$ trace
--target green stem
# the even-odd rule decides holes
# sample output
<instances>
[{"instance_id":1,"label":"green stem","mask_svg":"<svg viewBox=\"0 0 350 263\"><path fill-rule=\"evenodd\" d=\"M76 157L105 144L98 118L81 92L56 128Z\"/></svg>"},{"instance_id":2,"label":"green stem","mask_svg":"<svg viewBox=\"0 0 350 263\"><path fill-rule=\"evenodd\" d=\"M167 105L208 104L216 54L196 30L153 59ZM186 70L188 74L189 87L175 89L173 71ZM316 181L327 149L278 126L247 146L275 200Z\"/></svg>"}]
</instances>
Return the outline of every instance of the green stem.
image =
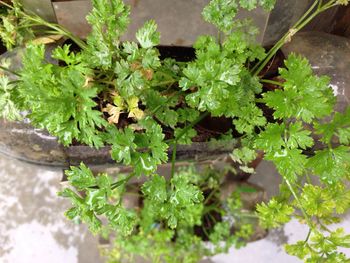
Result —
<instances>
[{"instance_id":1,"label":"green stem","mask_svg":"<svg viewBox=\"0 0 350 263\"><path fill-rule=\"evenodd\" d=\"M209 112L205 112L203 113L195 120L183 129L176 139L174 140L177 141L192 128L198 123L202 120L209 115Z\"/></svg>"},{"instance_id":2,"label":"green stem","mask_svg":"<svg viewBox=\"0 0 350 263\"><path fill-rule=\"evenodd\" d=\"M83 41L78 37L71 33L71 32L60 25L53 23L48 22L43 19L39 16L33 13L29 14L23 11L19 11L19 12L22 16L30 21L34 22L35 25L40 25L48 27L54 30L53 33L56 32L60 35L63 35L69 38L77 44L80 48L85 49L87 46L84 41ZM0 0L0 4L4 5L9 8L13 10L13 7L4 2Z\"/></svg>"},{"instance_id":3,"label":"green stem","mask_svg":"<svg viewBox=\"0 0 350 263\"><path fill-rule=\"evenodd\" d=\"M331 1L328 3L324 5L318 5L317 10L312 13L316 6L320 3L319 0L316 0L313 4L304 15L304 16L300 18L297 22L269 51L266 55L265 58L258 63L253 67L252 72L254 76L257 76L267 64L270 60L284 44L290 41L291 37L299 31L320 13L336 5L335 1Z\"/></svg>"},{"instance_id":4,"label":"green stem","mask_svg":"<svg viewBox=\"0 0 350 263\"><path fill-rule=\"evenodd\" d=\"M111 184L111 189L113 190L126 183L133 177L133 174L132 173L130 174L124 179L123 179Z\"/></svg>"},{"instance_id":5,"label":"green stem","mask_svg":"<svg viewBox=\"0 0 350 263\"><path fill-rule=\"evenodd\" d=\"M171 170L171 178L173 178L175 173L175 168L176 156L176 152L177 144L175 140L175 143L173 145L172 157Z\"/></svg>"},{"instance_id":6,"label":"green stem","mask_svg":"<svg viewBox=\"0 0 350 263\"><path fill-rule=\"evenodd\" d=\"M1 66L0 65L0 69L4 71L6 71L14 75L19 76L21 75L16 72L12 70L11 70L8 68Z\"/></svg>"},{"instance_id":7,"label":"green stem","mask_svg":"<svg viewBox=\"0 0 350 263\"><path fill-rule=\"evenodd\" d=\"M204 202L204 206L205 205L209 202L211 198L217 191L213 190L212 190L205 200Z\"/></svg>"},{"instance_id":8,"label":"green stem","mask_svg":"<svg viewBox=\"0 0 350 263\"><path fill-rule=\"evenodd\" d=\"M252 218L259 218L259 216L255 214L248 213L242 212L235 212L233 216L241 217Z\"/></svg>"},{"instance_id":9,"label":"green stem","mask_svg":"<svg viewBox=\"0 0 350 263\"><path fill-rule=\"evenodd\" d=\"M310 228L313 228L313 225L311 219L307 214L305 210L302 205L302 204L289 180L285 179L287 185L290 191L298 204L305 219Z\"/></svg>"},{"instance_id":10,"label":"green stem","mask_svg":"<svg viewBox=\"0 0 350 263\"><path fill-rule=\"evenodd\" d=\"M267 79L260 79L260 82L270 84L279 86L283 86L283 83L280 82Z\"/></svg>"},{"instance_id":11,"label":"green stem","mask_svg":"<svg viewBox=\"0 0 350 263\"><path fill-rule=\"evenodd\" d=\"M308 241L310 237L312 232L312 228L310 228L307 235L305 241L304 239L304 243L305 245Z\"/></svg>"},{"instance_id":12,"label":"green stem","mask_svg":"<svg viewBox=\"0 0 350 263\"><path fill-rule=\"evenodd\" d=\"M150 85L153 87L165 86L166 85L171 85L177 82L178 81L173 80L169 80L167 81L157 82L157 83Z\"/></svg>"},{"instance_id":13,"label":"green stem","mask_svg":"<svg viewBox=\"0 0 350 263\"><path fill-rule=\"evenodd\" d=\"M175 171L176 153L176 149L178 140L183 136L193 127L207 116L210 114L208 112L204 112L206 113L203 113L195 120L190 124L184 128L181 132L175 139L171 141L173 146L172 159L172 165L171 174L171 178L173 178Z\"/></svg>"}]
</instances>

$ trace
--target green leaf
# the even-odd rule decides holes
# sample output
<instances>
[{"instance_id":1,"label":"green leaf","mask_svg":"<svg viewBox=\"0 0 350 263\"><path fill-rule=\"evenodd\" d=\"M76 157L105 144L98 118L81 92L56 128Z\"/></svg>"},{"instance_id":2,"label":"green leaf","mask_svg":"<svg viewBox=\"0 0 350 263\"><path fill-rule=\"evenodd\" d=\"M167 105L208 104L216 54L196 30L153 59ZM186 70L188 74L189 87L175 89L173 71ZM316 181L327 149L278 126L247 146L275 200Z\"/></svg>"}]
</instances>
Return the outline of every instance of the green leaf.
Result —
<instances>
[{"instance_id":1,"label":"green leaf","mask_svg":"<svg viewBox=\"0 0 350 263\"><path fill-rule=\"evenodd\" d=\"M273 152L279 150L281 150L281 148L284 144L283 135L284 137L285 126L284 124L270 123L266 126L266 127L264 131L260 133L255 143L257 148L263 150L267 152Z\"/></svg>"},{"instance_id":2,"label":"green leaf","mask_svg":"<svg viewBox=\"0 0 350 263\"><path fill-rule=\"evenodd\" d=\"M180 108L177 110L178 116L178 121L179 123L183 123L190 122L190 123L194 121L199 117L200 113L196 109L186 108Z\"/></svg>"},{"instance_id":3,"label":"green leaf","mask_svg":"<svg viewBox=\"0 0 350 263\"><path fill-rule=\"evenodd\" d=\"M66 170L65 173L67 177L71 184L79 190L93 186L96 184L96 180L92 172L84 163L80 163L79 167L70 166L70 170Z\"/></svg>"},{"instance_id":4,"label":"green leaf","mask_svg":"<svg viewBox=\"0 0 350 263\"><path fill-rule=\"evenodd\" d=\"M9 78L5 75L1 76L0 77L0 100L1 116L6 119L13 121L20 120L22 119L19 108L14 99L16 94L15 93L16 86L13 84L11 84Z\"/></svg>"},{"instance_id":5,"label":"green leaf","mask_svg":"<svg viewBox=\"0 0 350 263\"><path fill-rule=\"evenodd\" d=\"M230 155L233 160L233 161L237 162L241 164L247 164L251 162L256 159L257 154L256 151L247 147L241 147L243 148L238 148L234 150L233 151L231 155Z\"/></svg>"},{"instance_id":6,"label":"green leaf","mask_svg":"<svg viewBox=\"0 0 350 263\"><path fill-rule=\"evenodd\" d=\"M239 0L240 5L243 9L244 8L248 10L251 10L255 8L256 8L258 1L259 0Z\"/></svg>"},{"instance_id":7,"label":"green leaf","mask_svg":"<svg viewBox=\"0 0 350 263\"><path fill-rule=\"evenodd\" d=\"M276 0L260 0L260 5L266 10L272 10L274 7L276 3Z\"/></svg>"},{"instance_id":8,"label":"green leaf","mask_svg":"<svg viewBox=\"0 0 350 263\"><path fill-rule=\"evenodd\" d=\"M301 122L290 123L288 134L287 147L292 148L290 149L299 148L304 149L304 150L309 147L312 147L314 143L313 139L310 136L311 132L307 130L303 129L303 126Z\"/></svg>"},{"instance_id":9,"label":"green leaf","mask_svg":"<svg viewBox=\"0 0 350 263\"><path fill-rule=\"evenodd\" d=\"M275 165L279 173L286 179L293 182L297 180L299 176L303 175L307 161L306 156L302 154L302 151L298 149L284 149L280 150L277 150L274 152L267 153L265 159L272 161Z\"/></svg>"},{"instance_id":10,"label":"green leaf","mask_svg":"<svg viewBox=\"0 0 350 263\"><path fill-rule=\"evenodd\" d=\"M335 98L329 84L330 79L324 76L320 77L313 75L311 67L309 63L306 59L291 53L285 62L286 68L280 70L281 77L286 80L283 84L284 90L279 89L265 93L263 95L264 100L267 105L275 110L274 115L275 119L294 118L301 120L307 123L311 123L316 118L321 118L330 115L333 110L333 107L335 103ZM316 100L319 103L315 103Z\"/></svg>"},{"instance_id":11,"label":"green leaf","mask_svg":"<svg viewBox=\"0 0 350 263\"><path fill-rule=\"evenodd\" d=\"M310 254L312 250L310 248L305 241L299 241L295 244L289 245L285 245L286 252L291 255L298 257L299 259L303 259L308 255Z\"/></svg>"},{"instance_id":12,"label":"green leaf","mask_svg":"<svg viewBox=\"0 0 350 263\"><path fill-rule=\"evenodd\" d=\"M143 26L143 27L138 30L136 34L136 37L142 47L148 49L146 48L151 48L159 44L160 40L160 35L158 31L157 33L157 26L154 20L148 20Z\"/></svg>"},{"instance_id":13,"label":"green leaf","mask_svg":"<svg viewBox=\"0 0 350 263\"><path fill-rule=\"evenodd\" d=\"M135 138L133 130L130 128L125 128L124 131L120 131L115 133L115 136L112 143L112 153L111 151L112 158L118 162L122 162L126 165L129 165L131 162L132 152L136 149L137 145L133 142Z\"/></svg>"},{"instance_id":14,"label":"green leaf","mask_svg":"<svg viewBox=\"0 0 350 263\"><path fill-rule=\"evenodd\" d=\"M241 114L238 114L238 119L235 119L233 122L237 131L242 134L247 133L253 133L256 126L260 127L265 125L266 123L266 119L263 115L263 113L261 109L259 109L256 105L251 103L241 109Z\"/></svg>"},{"instance_id":15,"label":"green leaf","mask_svg":"<svg viewBox=\"0 0 350 263\"><path fill-rule=\"evenodd\" d=\"M349 178L350 174L350 151L349 147L345 146L340 146L333 149L328 149L317 151L315 155L309 159L307 163L307 167L311 169L313 173L319 176L323 182L331 184L335 183L345 178Z\"/></svg>"},{"instance_id":16,"label":"green leaf","mask_svg":"<svg viewBox=\"0 0 350 263\"><path fill-rule=\"evenodd\" d=\"M188 145L192 144L192 140L197 134L196 130L192 128L187 130L186 131L183 135L183 132L185 128L177 128L174 130L174 134L175 138L176 139L178 144ZM181 133L182 135L179 139L178 137Z\"/></svg>"},{"instance_id":17,"label":"green leaf","mask_svg":"<svg viewBox=\"0 0 350 263\"><path fill-rule=\"evenodd\" d=\"M323 136L320 140L328 144L332 141L332 137L336 135L339 139L339 143L347 145L350 143L350 108L348 108L344 114L338 113L340 112L335 112L333 119L328 123L317 123L316 122L315 127L317 134L322 134Z\"/></svg>"},{"instance_id":18,"label":"green leaf","mask_svg":"<svg viewBox=\"0 0 350 263\"><path fill-rule=\"evenodd\" d=\"M261 226L265 228L275 228L290 221L291 219L291 215L293 214L294 210L291 206L287 205L288 204L278 202L275 198L272 198L267 204L263 203L257 205L257 210L260 221Z\"/></svg>"},{"instance_id":19,"label":"green leaf","mask_svg":"<svg viewBox=\"0 0 350 263\"><path fill-rule=\"evenodd\" d=\"M171 178L171 183L175 188L172 194L169 199L170 203L181 206L185 206L189 204L202 202L203 198L203 197L202 193L198 187L190 183L188 179L184 176L180 174L179 174L172 179Z\"/></svg>"},{"instance_id":20,"label":"green leaf","mask_svg":"<svg viewBox=\"0 0 350 263\"><path fill-rule=\"evenodd\" d=\"M228 0L213 0L209 2L209 3L203 10L202 15L205 21L206 21L214 25L220 30L224 32L229 32L232 28L232 22L238 11L238 5L236 1Z\"/></svg>"},{"instance_id":21,"label":"green leaf","mask_svg":"<svg viewBox=\"0 0 350 263\"><path fill-rule=\"evenodd\" d=\"M110 69L113 65L113 57L119 53L120 38L127 28L129 21L130 8L124 5L123 0L93 0L92 2L93 8L87 17L87 21L92 27L91 33L87 36L87 47L84 51L84 58L90 65L103 68L101 69Z\"/></svg>"},{"instance_id":22,"label":"green leaf","mask_svg":"<svg viewBox=\"0 0 350 263\"><path fill-rule=\"evenodd\" d=\"M23 68L21 72L21 81L18 87L19 96L23 102L25 108L31 111L29 117L33 125L41 128L45 128L53 135L57 136L64 145L68 145L72 143L73 139L91 146L100 147L103 145L99 129L107 125L100 111L95 110L96 104L94 100L97 96L100 87L93 85L86 85L86 82L89 77L85 73L91 71L80 63L76 65L64 67L57 65L46 63L44 57L45 49L44 45L28 45L25 51L23 59Z\"/></svg>"},{"instance_id":23,"label":"green leaf","mask_svg":"<svg viewBox=\"0 0 350 263\"><path fill-rule=\"evenodd\" d=\"M124 236L127 236L131 234L135 227L137 222L137 218L135 213L120 206L110 206L110 209L107 211L106 216L107 217L109 221L109 225L119 233Z\"/></svg>"},{"instance_id":24,"label":"green leaf","mask_svg":"<svg viewBox=\"0 0 350 263\"><path fill-rule=\"evenodd\" d=\"M165 202L167 199L167 195L166 182L164 177L162 176L157 175L153 175L151 179L143 184L142 189L143 194L148 198L153 201L156 202Z\"/></svg>"},{"instance_id":25,"label":"green leaf","mask_svg":"<svg viewBox=\"0 0 350 263\"><path fill-rule=\"evenodd\" d=\"M327 190L321 187L307 184L303 188L303 192L300 199L302 206L305 210L308 215L313 216L321 217L330 216L335 208L335 203L330 194Z\"/></svg>"},{"instance_id":26,"label":"green leaf","mask_svg":"<svg viewBox=\"0 0 350 263\"><path fill-rule=\"evenodd\" d=\"M210 243L211 241L214 245L218 245L221 242L229 237L231 233L231 227L229 223L230 222L220 222L216 224L215 225L212 233L210 233L209 237Z\"/></svg>"}]
</instances>

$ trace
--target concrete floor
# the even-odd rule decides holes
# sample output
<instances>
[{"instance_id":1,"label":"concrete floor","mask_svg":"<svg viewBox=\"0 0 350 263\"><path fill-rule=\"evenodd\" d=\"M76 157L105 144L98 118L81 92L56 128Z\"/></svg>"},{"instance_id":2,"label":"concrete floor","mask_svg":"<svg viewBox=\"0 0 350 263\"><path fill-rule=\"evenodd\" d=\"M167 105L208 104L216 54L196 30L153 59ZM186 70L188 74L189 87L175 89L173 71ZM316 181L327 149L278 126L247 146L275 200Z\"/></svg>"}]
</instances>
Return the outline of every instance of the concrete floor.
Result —
<instances>
[{"instance_id":1,"label":"concrete floor","mask_svg":"<svg viewBox=\"0 0 350 263\"><path fill-rule=\"evenodd\" d=\"M62 171L49 169L32 165L15 160L0 156L0 175L1 179L0 196L0 262L7 263L57 263L96 263L103 262L99 255L97 247L97 238L92 236L83 225L76 225L65 219L63 213L70 204L56 195L61 187L60 183ZM232 263L237 262L254 263L258 262L281 263L295 263L301 261L284 253L281 244L302 239L306 236L307 228L293 220L282 229L270 232L265 239L251 243L241 250L232 249L229 254L215 256L202 262ZM270 195L274 193L279 176L269 163L264 162L258 167L257 174L252 177L251 181L265 187ZM343 225L350 233L350 216Z\"/></svg>"}]
</instances>

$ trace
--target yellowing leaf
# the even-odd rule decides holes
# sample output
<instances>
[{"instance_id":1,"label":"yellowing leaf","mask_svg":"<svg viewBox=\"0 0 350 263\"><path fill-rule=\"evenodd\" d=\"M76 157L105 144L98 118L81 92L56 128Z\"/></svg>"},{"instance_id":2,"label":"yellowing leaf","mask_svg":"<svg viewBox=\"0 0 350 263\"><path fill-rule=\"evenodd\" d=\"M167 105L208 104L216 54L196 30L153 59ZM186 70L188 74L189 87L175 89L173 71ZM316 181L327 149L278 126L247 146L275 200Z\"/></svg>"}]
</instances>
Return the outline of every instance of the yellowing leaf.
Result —
<instances>
[{"instance_id":1,"label":"yellowing leaf","mask_svg":"<svg viewBox=\"0 0 350 263\"><path fill-rule=\"evenodd\" d=\"M128 117L131 118L136 118L138 120L142 119L144 116L144 112L141 110L137 108L135 110L134 108L131 112L130 110Z\"/></svg>"},{"instance_id":2,"label":"yellowing leaf","mask_svg":"<svg viewBox=\"0 0 350 263\"><path fill-rule=\"evenodd\" d=\"M142 119L144 117L144 113L140 108L139 110L138 105L139 99L136 97L131 97L131 98L127 100L128 107L129 113L128 117L131 118L136 118L138 120Z\"/></svg>"},{"instance_id":3,"label":"yellowing leaf","mask_svg":"<svg viewBox=\"0 0 350 263\"><path fill-rule=\"evenodd\" d=\"M115 123L117 124L119 120L120 112L121 114L122 110L120 107L115 106L111 104L107 104L106 108L103 109L103 111L108 113L111 116L108 118L108 122L111 123Z\"/></svg>"},{"instance_id":4,"label":"yellowing leaf","mask_svg":"<svg viewBox=\"0 0 350 263\"><path fill-rule=\"evenodd\" d=\"M93 78L88 76L85 77L85 82L83 86L84 87L88 87L90 82L94 81L93 80Z\"/></svg>"},{"instance_id":5,"label":"yellowing leaf","mask_svg":"<svg viewBox=\"0 0 350 263\"><path fill-rule=\"evenodd\" d=\"M35 40L32 41L33 44L46 44L53 43L57 41L63 37L62 35L50 35L48 36L40 37L35 39Z\"/></svg>"},{"instance_id":6,"label":"yellowing leaf","mask_svg":"<svg viewBox=\"0 0 350 263\"><path fill-rule=\"evenodd\" d=\"M123 99L117 92L113 92L112 95L114 104L119 107L123 109L125 109L125 104Z\"/></svg>"}]
</instances>

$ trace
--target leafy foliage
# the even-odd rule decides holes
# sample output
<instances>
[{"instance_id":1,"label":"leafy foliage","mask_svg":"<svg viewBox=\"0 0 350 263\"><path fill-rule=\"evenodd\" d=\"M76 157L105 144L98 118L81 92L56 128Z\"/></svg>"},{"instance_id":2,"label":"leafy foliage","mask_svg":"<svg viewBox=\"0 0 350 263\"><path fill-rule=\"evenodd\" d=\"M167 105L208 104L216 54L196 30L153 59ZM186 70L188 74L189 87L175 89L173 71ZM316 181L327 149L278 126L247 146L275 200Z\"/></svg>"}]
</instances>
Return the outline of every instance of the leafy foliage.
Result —
<instances>
[{"instance_id":1,"label":"leafy foliage","mask_svg":"<svg viewBox=\"0 0 350 263\"><path fill-rule=\"evenodd\" d=\"M275 0L212 0L203 11L203 18L218 28L218 36L200 36L194 46L196 58L188 62L179 62L171 58L161 59L159 49L160 35L153 20L147 21L136 33L136 42L120 41L129 24L130 8L121 0L92 0L93 9L87 17L92 29L85 43L60 25L50 23L33 14L27 14L16 1L6 9L0 20L0 36L8 49L25 44L22 68L13 70L2 62L0 81L0 104L2 116L10 120L21 120L22 111L35 127L46 129L64 145L81 144L98 147L110 145L112 158L118 163L131 167L131 174L113 177L103 173L96 176L84 163L65 171L71 187L61 190L60 195L71 200L72 206L65 214L71 220L86 223L92 232L114 237L114 248L106 253L111 262L127 260L134 262L134 254L155 262L197 262L203 257L225 252L232 246L241 247L254 231L246 218L259 217L263 228L279 227L295 216L308 225L311 230L305 240L286 246L287 252L309 262L348 262L346 256L337 250L349 246L349 237L342 229L330 230L327 225L341 221L341 215L350 209L350 193L347 185L350 175L350 108L343 113L334 112L335 97L329 85L331 79L326 76L315 76L308 60L292 53L279 70L279 82L262 79L261 71L282 44L289 40L289 34L267 52L255 42L257 31L248 20L236 20L235 16L240 8L250 10L259 7L269 10L274 6ZM180 144L190 145L202 137L204 117L229 118L233 125L223 134L214 132L208 139L216 147L235 148L230 156L244 173L255 173L251 165L258 153L273 163L282 177L279 195L257 206L257 215L243 209L242 193L249 193L253 190L243 186L222 199L223 175L209 169L200 173L193 168L175 170L176 146ZM348 1L315 1L314 8L289 31L291 36L309 19L334 5L347 5ZM157 175L158 166L167 162L169 145L173 148L172 168L168 176ZM44 44L63 38L70 38L75 44L57 45L50 54ZM130 210L125 201L128 194L136 196L140 207ZM262 87L264 82L277 84L278 88L266 92ZM263 111L267 105L273 112L274 122ZM42 26L49 30L50 35L36 35ZM133 184L129 180L135 176L143 182L142 186ZM205 244L204 239L208 239L213 245L210 249ZM312 179L319 181L312 185Z\"/></svg>"},{"instance_id":2,"label":"leafy foliage","mask_svg":"<svg viewBox=\"0 0 350 263\"><path fill-rule=\"evenodd\" d=\"M12 97L14 96L13 92L11 92L16 86L10 82L9 78L6 76L0 76L0 107L2 110L2 117L13 121L22 119L20 113L20 111L15 104Z\"/></svg>"},{"instance_id":3,"label":"leafy foliage","mask_svg":"<svg viewBox=\"0 0 350 263\"><path fill-rule=\"evenodd\" d=\"M1 14L0 23L0 37L3 43L9 51L15 46L19 46L23 44L28 40L33 38L34 34L32 28L30 27L31 23L30 19L21 15L20 10L21 12L21 4L17 1L12 1L13 7L12 9L7 8L6 14Z\"/></svg>"},{"instance_id":4,"label":"leafy foliage","mask_svg":"<svg viewBox=\"0 0 350 263\"><path fill-rule=\"evenodd\" d=\"M128 235L131 233L136 222L135 211L128 210L119 204L114 205L110 204L109 199L112 195L113 186L110 177L106 174L99 174L95 177L89 169L82 163L81 163L79 167L71 167L71 170L67 170L66 174L73 187L80 192L76 192L69 188L66 188L59 193L60 196L69 198L72 203L73 207L66 211L65 215L71 220L77 221L81 220L88 225L90 230L94 233L97 233L101 230L102 224L100 217L104 215L108 220L108 224L111 228L116 230L123 235Z\"/></svg>"},{"instance_id":5,"label":"leafy foliage","mask_svg":"<svg viewBox=\"0 0 350 263\"><path fill-rule=\"evenodd\" d=\"M259 215L261 221L261 225L266 228L278 227L282 224L289 222L291 219L290 215L294 212L293 208L285 204L281 203L274 199L271 199L268 204L262 204L257 206L257 211Z\"/></svg>"},{"instance_id":6,"label":"leafy foliage","mask_svg":"<svg viewBox=\"0 0 350 263\"><path fill-rule=\"evenodd\" d=\"M212 0L204 9L202 14L205 20L210 23L215 25L218 29L226 33L230 32L234 27L234 21L233 21L237 14L239 7L249 10L255 9L258 5L262 6L265 10L271 10L275 4L275 0L231 0Z\"/></svg>"},{"instance_id":7,"label":"leafy foliage","mask_svg":"<svg viewBox=\"0 0 350 263\"><path fill-rule=\"evenodd\" d=\"M272 92L268 92L263 95L267 105L275 110L274 117L278 119L289 118L297 118L302 120L307 123L311 122L316 118L321 118L331 114L335 103L335 98L329 86L329 78L325 76L321 77L318 77L312 74L312 70L310 64L306 59L292 53L285 62L287 69L280 69L281 77L285 79L283 85L284 89L282 90L278 89ZM321 103L314 103L315 100L323 102Z\"/></svg>"},{"instance_id":8,"label":"leafy foliage","mask_svg":"<svg viewBox=\"0 0 350 263\"><path fill-rule=\"evenodd\" d=\"M77 66L68 66L63 68L57 65L51 64L45 62L45 49L44 45L36 45L32 44L27 46L23 59L23 68L21 72L21 81L18 86L19 97L24 108L31 110L30 118L34 124L40 127L45 128L52 134L58 136L61 142L65 145L71 144L74 138L81 142L98 147L102 146L103 142L99 134L98 128L106 127L107 123L102 117L102 113L94 109L98 104L93 100L97 95L101 87L95 84L89 85L86 81L91 71L80 61L81 57L67 54L68 50L67 48L54 52L56 57L63 58L63 52L65 52L65 60L72 64L77 64Z\"/></svg>"}]
</instances>

